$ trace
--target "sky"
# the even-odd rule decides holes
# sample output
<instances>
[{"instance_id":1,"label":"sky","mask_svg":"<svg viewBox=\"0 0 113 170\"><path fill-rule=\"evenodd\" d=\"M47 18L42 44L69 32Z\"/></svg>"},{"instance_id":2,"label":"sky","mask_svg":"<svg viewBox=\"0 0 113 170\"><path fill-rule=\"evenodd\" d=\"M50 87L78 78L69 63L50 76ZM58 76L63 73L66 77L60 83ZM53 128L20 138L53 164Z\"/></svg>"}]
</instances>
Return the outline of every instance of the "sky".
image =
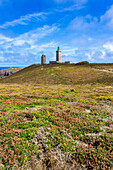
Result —
<instances>
[{"instance_id":1,"label":"sky","mask_svg":"<svg viewBox=\"0 0 113 170\"><path fill-rule=\"evenodd\" d=\"M56 60L56 50L59 45L62 52L62 61L70 61L73 63L75 63L83 61L87 61L91 63L113 63L113 0L31 0L0 0L0 66L27 66L33 64L39 64L41 61L41 55L45 54L47 58L47 62Z\"/></svg>"}]
</instances>

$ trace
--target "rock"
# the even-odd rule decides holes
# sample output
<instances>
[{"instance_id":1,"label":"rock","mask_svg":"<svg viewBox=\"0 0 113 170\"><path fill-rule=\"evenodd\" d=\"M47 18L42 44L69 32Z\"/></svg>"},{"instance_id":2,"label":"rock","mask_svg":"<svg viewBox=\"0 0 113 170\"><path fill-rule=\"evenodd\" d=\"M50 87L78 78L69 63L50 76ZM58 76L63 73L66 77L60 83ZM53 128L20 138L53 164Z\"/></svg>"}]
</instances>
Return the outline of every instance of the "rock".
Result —
<instances>
[{"instance_id":1,"label":"rock","mask_svg":"<svg viewBox=\"0 0 113 170\"><path fill-rule=\"evenodd\" d=\"M101 132L96 134L94 133L90 133L85 135L94 136L92 137L96 138L104 134L104 132Z\"/></svg>"},{"instance_id":2,"label":"rock","mask_svg":"<svg viewBox=\"0 0 113 170\"><path fill-rule=\"evenodd\" d=\"M88 113L87 114L92 112L90 111L92 110L85 109L84 113Z\"/></svg>"},{"instance_id":3,"label":"rock","mask_svg":"<svg viewBox=\"0 0 113 170\"><path fill-rule=\"evenodd\" d=\"M100 126L100 129L106 131L108 129L112 130L113 129L107 126Z\"/></svg>"},{"instance_id":4,"label":"rock","mask_svg":"<svg viewBox=\"0 0 113 170\"><path fill-rule=\"evenodd\" d=\"M69 104L72 105L70 104L74 105L78 105L78 102L68 102L68 104Z\"/></svg>"},{"instance_id":5,"label":"rock","mask_svg":"<svg viewBox=\"0 0 113 170\"><path fill-rule=\"evenodd\" d=\"M75 140L75 141L79 147L80 146L88 147L88 144L85 143L78 140Z\"/></svg>"}]
</instances>

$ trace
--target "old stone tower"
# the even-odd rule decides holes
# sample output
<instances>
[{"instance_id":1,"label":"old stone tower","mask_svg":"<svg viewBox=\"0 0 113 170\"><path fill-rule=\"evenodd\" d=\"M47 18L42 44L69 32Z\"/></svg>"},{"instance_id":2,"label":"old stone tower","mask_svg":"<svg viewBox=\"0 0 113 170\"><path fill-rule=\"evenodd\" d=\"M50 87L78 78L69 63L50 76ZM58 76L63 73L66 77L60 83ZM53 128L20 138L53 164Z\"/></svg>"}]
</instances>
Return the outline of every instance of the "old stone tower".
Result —
<instances>
[{"instance_id":1,"label":"old stone tower","mask_svg":"<svg viewBox=\"0 0 113 170\"><path fill-rule=\"evenodd\" d=\"M56 52L56 60L57 62L61 62L61 53L59 45Z\"/></svg>"},{"instance_id":2,"label":"old stone tower","mask_svg":"<svg viewBox=\"0 0 113 170\"><path fill-rule=\"evenodd\" d=\"M41 58L41 64L46 64L46 55L42 55Z\"/></svg>"}]
</instances>

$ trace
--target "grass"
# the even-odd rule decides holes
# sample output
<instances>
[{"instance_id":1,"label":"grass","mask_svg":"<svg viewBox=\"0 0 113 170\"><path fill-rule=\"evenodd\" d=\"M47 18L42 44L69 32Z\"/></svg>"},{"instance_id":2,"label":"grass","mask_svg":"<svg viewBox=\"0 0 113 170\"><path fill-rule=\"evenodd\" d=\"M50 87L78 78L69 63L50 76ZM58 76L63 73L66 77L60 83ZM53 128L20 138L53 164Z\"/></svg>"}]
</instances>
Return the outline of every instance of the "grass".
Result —
<instances>
[{"instance_id":1,"label":"grass","mask_svg":"<svg viewBox=\"0 0 113 170\"><path fill-rule=\"evenodd\" d=\"M72 64L70 65L58 64L54 65L32 65L28 67L23 69L9 77L1 79L0 82L3 83L21 83L40 84L75 84L98 83L109 84L113 84L113 74L108 72L102 71L100 70L113 70L113 64L103 64L105 65L99 64L92 64L83 66L79 66Z\"/></svg>"},{"instance_id":2,"label":"grass","mask_svg":"<svg viewBox=\"0 0 113 170\"><path fill-rule=\"evenodd\" d=\"M92 64L87 66L65 65L44 65L46 66L34 65L30 66L7 78L0 80L0 167L2 170L9 169L25 169L29 168L34 169L113 169L113 85L113 76L112 72L113 66L112 64Z\"/></svg>"},{"instance_id":3,"label":"grass","mask_svg":"<svg viewBox=\"0 0 113 170\"><path fill-rule=\"evenodd\" d=\"M80 168L86 167L88 169L95 168L100 169L104 168L107 169L112 168L113 154L113 138L112 136L113 132L111 126L113 122L110 118L112 116L113 104L113 90L112 86L100 85L48 85L50 86L35 84L36 85L16 84L0 84L0 147L1 169L14 169L22 167L30 167L36 169L46 168L47 169L57 169L59 165L63 168L69 167ZM57 149L58 154L66 156L67 154L69 155L68 159L62 161L55 157L54 156ZM100 127L108 127L104 130Z\"/></svg>"}]
</instances>

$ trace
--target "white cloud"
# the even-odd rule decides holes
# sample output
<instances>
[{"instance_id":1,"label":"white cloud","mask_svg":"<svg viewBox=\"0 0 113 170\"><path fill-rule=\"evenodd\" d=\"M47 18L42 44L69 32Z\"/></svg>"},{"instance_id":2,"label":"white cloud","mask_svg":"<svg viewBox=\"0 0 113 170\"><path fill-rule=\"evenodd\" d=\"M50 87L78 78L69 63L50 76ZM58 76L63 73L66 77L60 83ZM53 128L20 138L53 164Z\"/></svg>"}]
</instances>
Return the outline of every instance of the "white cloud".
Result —
<instances>
[{"instance_id":1,"label":"white cloud","mask_svg":"<svg viewBox=\"0 0 113 170\"><path fill-rule=\"evenodd\" d=\"M30 21L34 20L33 19L39 20L43 20L47 17L45 16L49 14L50 13L33 13L35 14L30 14L23 16L22 16L18 19L14 20L10 22L7 22L2 25L0 25L0 28L6 28L11 26L12 27L16 26L17 25L28 25Z\"/></svg>"},{"instance_id":2,"label":"white cloud","mask_svg":"<svg viewBox=\"0 0 113 170\"><path fill-rule=\"evenodd\" d=\"M64 3L71 2L71 4L74 4L67 7L64 7L60 9L56 9L56 11L60 12L71 11L75 11L73 10L84 8L84 6L87 2L89 0L80 0L82 1L78 0L55 0L55 2L60 3Z\"/></svg>"},{"instance_id":3,"label":"white cloud","mask_svg":"<svg viewBox=\"0 0 113 170\"><path fill-rule=\"evenodd\" d=\"M47 36L51 36L54 32L56 33L58 29L59 28L53 25L51 26L46 25L44 26L36 29L23 34L15 38L9 38L1 34L0 37L0 45L1 43L0 50L0 59L1 63L9 63L9 65L13 62L14 64L12 65L22 65L25 63L27 65L35 63L40 63L40 58L41 54L45 51L48 55L49 54L49 50L52 51L54 51L57 45L54 41L50 40L48 43L45 38L45 44L41 39Z\"/></svg>"},{"instance_id":4,"label":"white cloud","mask_svg":"<svg viewBox=\"0 0 113 170\"><path fill-rule=\"evenodd\" d=\"M84 31L88 31L88 29L94 29L96 26L98 20L95 16L94 19L92 16L88 15L85 16L77 17L70 22L72 23L70 23L68 28L71 29L81 31L81 30Z\"/></svg>"},{"instance_id":5,"label":"white cloud","mask_svg":"<svg viewBox=\"0 0 113 170\"><path fill-rule=\"evenodd\" d=\"M92 60L92 58L91 54L87 53L84 55L89 58L88 59L88 60Z\"/></svg>"},{"instance_id":6,"label":"white cloud","mask_svg":"<svg viewBox=\"0 0 113 170\"><path fill-rule=\"evenodd\" d=\"M111 52L113 52L113 42L109 42L103 45L103 47L107 50Z\"/></svg>"},{"instance_id":7,"label":"white cloud","mask_svg":"<svg viewBox=\"0 0 113 170\"><path fill-rule=\"evenodd\" d=\"M113 58L113 52L111 53L107 52L103 49L99 50L101 49L93 49L89 48L87 49L79 49L75 51L75 55L72 55L71 53L67 55L62 55L63 61L67 60L70 61L77 63L77 62L86 61L93 63L97 63L100 62L98 63L112 62Z\"/></svg>"},{"instance_id":8,"label":"white cloud","mask_svg":"<svg viewBox=\"0 0 113 170\"><path fill-rule=\"evenodd\" d=\"M100 22L101 24L105 24L107 27L112 28L113 28L113 4L107 12L106 10L106 13L100 17Z\"/></svg>"},{"instance_id":9,"label":"white cloud","mask_svg":"<svg viewBox=\"0 0 113 170\"><path fill-rule=\"evenodd\" d=\"M23 45L26 41L21 39L15 39L13 42L13 43L15 46L19 46Z\"/></svg>"},{"instance_id":10,"label":"white cloud","mask_svg":"<svg viewBox=\"0 0 113 170\"><path fill-rule=\"evenodd\" d=\"M87 32L92 33L94 30L94 35L96 31L96 35L98 32L100 36L100 33L103 34L101 33L105 34L105 31L106 29L109 34L108 30L109 28L112 32L113 28L113 4L110 8L110 9L107 10L104 15L100 16L100 18L94 17L93 17L90 15L82 16L78 16L73 19L70 23L68 27L70 29L77 31L84 32L82 33ZM91 40L89 39L88 39L89 41Z\"/></svg>"},{"instance_id":11,"label":"white cloud","mask_svg":"<svg viewBox=\"0 0 113 170\"><path fill-rule=\"evenodd\" d=\"M5 60L3 56L3 52L0 51L0 62L4 62Z\"/></svg>"},{"instance_id":12,"label":"white cloud","mask_svg":"<svg viewBox=\"0 0 113 170\"><path fill-rule=\"evenodd\" d=\"M82 61L97 62L101 62L99 63L106 62L107 62L111 60L111 56L113 56L109 54L103 49L101 49L97 48L99 49L86 48L88 49L84 49L80 50L80 49L76 51L76 58L77 62Z\"/></svg>"},{"instance_id":13,"label":"white cloud","mask_svg":"<svg viewBox=\"0 0 113 170\"><path fill-rule=\"evenodd\" d=\"M50 42L41 44L33 45L30 47L29 51L32 51L33 54L35 54L39 52L39 51L43 51L43 54L45 50L47 52L49 48L49 52L50 50L54 51L52 50L55 49L57 45L54 41L52 41Z\"/></svg>"},{"instance_id":14,"label":"white cloud","mask_svg":"<svg viewBox=\"0 0 113 170\"><path fill-rule=\"evenodd\" d=\"M62 55L62 59L63 61L67 60L71 60L72 62L76 61L77 62L86 60L90 62L104 62L102 61L110 62L113 57L113 42L111 42L112 38L112 36L109 40L109 37L105 35L107 34L100 28L104 28L103 23L104 23L105 27L112 21L112 17L113 15L111 12L113 7L111 7L101 18L100 20L96 18L89 15L77 17L71 21L70 25L69 26L67 30L63 29L66 39L61 37L60 41L59 39L59 44L61 44ZM40 58L41 55L44 51L46 55L47 54L49 59L56 55L55 54L56 48L58 43L52 40L55 39L54 35L57 35L58 27L54 25L50 26L46 25L44 26L36 29L23 34L15 38L9 38L2 35L0 35L0 45L2 49L3 47L4 58L10 56L10 58L14 59L15 58L14 62L16 63L16 61L22 60L20 63L23 61L27 63L29 62L31 63L36 62L37 58L41 59ZM21 21L26 23L32 20L32 17L29 16L23 19L26 19ZM69 7L65 10L74 10ZM33 60L29 60L29 59L31 55ZM11 60L9 59L6 61L8 62ZM63 42L65 42L65 47L63 43ZM76 3L73 7L75 6L76 8ZM98 31L102 32L100 33L100 35Z\"/></svg>"},{"instance_id":15,"label":"white cloud","mask_svg":"<svg viewBox=\"0 0 113 170\"><path fill-rule=\"evenodd\" d=\"M30 45L34 45L35 43L40 42L38 41L44 37L48 36L49 35L55 31L58 31L58 27L54 26L55 25L51 26L46 25L40 28L38 28L36 29L23 34L16 38L15 39L13 43L14 43L14 45L18 43L19 40L21 43L21 40L24 44L24 42L28 42Z\"/></svg>"},{"instance_id":16,"label":"white cloud","mask_svg":"<svg viewBox=\"0 0 113 170\"><path fill-rule=\"evenodd\" d=\"M74 53L76 49L77 50L79 48L74 48L70 49L67 47L66 51L64 48L63 51L66 52L70 52L74 51Z\"/></svg>"},{"instance_id":17,"label":"white cloud","mask_svg":"<svg viewBox=\"0 0 113 170\"><path fill-rule=\"evenodd\" d=\"M3 44L5 42L11 42L12 40L12 39L1 34L0 35L0 44Z\"/></svg>"},{"instance_id":18,"label":"white cloud","mask_svg":"<svg viewBox=\"0 0 113 170\"><path fill-rule=\"evenodd\" d=\"M89 0L53 0L58 3L62 3L73 2L77 4L84 4Z\"/></svg>"},{"instance_id":19,"label":"white cloud","mask_svg":"<svg viewBox=\"0 0 113 170\"><path fill-rule=\"evenodd\" d=\"M92 38L90 37L89 36L88 41L92 41Z\"/></svg>"},{"instance_id":20,"label":"white cloud","mask_svg":"<svg viewBox=\"0 0 113 170\"><path fill-rule=\"evenodd\" d=\"M104 59L106 55L106 52L102 50L101 49L102 55L99 56L101 57L99 58Z\"/></svg>"},{"instance_id":21,"label":"white cloud","mask_svg":"<svg viewBox=\"0 0 113 170\"><path fill-rule=\"evenodd\" d=\"M31 49L36 50L40 51L38 50L44 50L50 48L48 49L56 48L56 43L53 41L50 42L42 44L34 45L31 46Z\"/></svg>"},{"instance_id":22,"label":"white cloud","mask_svg":"<svg viewBox=\"0 0 113 170\"><path fill-rule=\"evenodd\" d=\"M75 56L75 50L76 52L77 48L70 48L70 50L68 46L67 49L63 48L62 49L62 55L64 55L67 59L68 57L69 56ZM68 60L69 60L69 59L68 58Z\"/></svg>"},{"instance_id":23,"label":"white cloud","mask_svg":"<svg viewBox=\"0 0 113 170\"><path fill-rule=\"evenodd\" d=\"M45 37L48 36L49 36L53 33L58 31L59 28L58 27L53 25L51 26L46 25L44 26L36 29L20 35L21 36L19 36L15 38L9 38L5 36L4 37L1 33L0 38L0 42L1 46L4 50L8 50L11 46L11 49L16 51L18 47L18 50L23 51L23 49L25 50L29 48L30 49L32 50L32 48L36 48L36 45L38 50L38 48L37 44L38 45L40 44L40 40ZM47 43L51 46L55 45L51 43L52 44Z\"/></svg>"},{"instance_id":24,"label":"white cloud","mask_svg":"<svg viewBox=\"0 0 113 170\"><path fill-rule=\"evenodd\" d=\"M74 11L74 10L83 8L83 5L74 4L76 5L72 5L68 7L60 9L56 9L56 11L61 12L70 11Z\"/></svg>"}]
</instances>

